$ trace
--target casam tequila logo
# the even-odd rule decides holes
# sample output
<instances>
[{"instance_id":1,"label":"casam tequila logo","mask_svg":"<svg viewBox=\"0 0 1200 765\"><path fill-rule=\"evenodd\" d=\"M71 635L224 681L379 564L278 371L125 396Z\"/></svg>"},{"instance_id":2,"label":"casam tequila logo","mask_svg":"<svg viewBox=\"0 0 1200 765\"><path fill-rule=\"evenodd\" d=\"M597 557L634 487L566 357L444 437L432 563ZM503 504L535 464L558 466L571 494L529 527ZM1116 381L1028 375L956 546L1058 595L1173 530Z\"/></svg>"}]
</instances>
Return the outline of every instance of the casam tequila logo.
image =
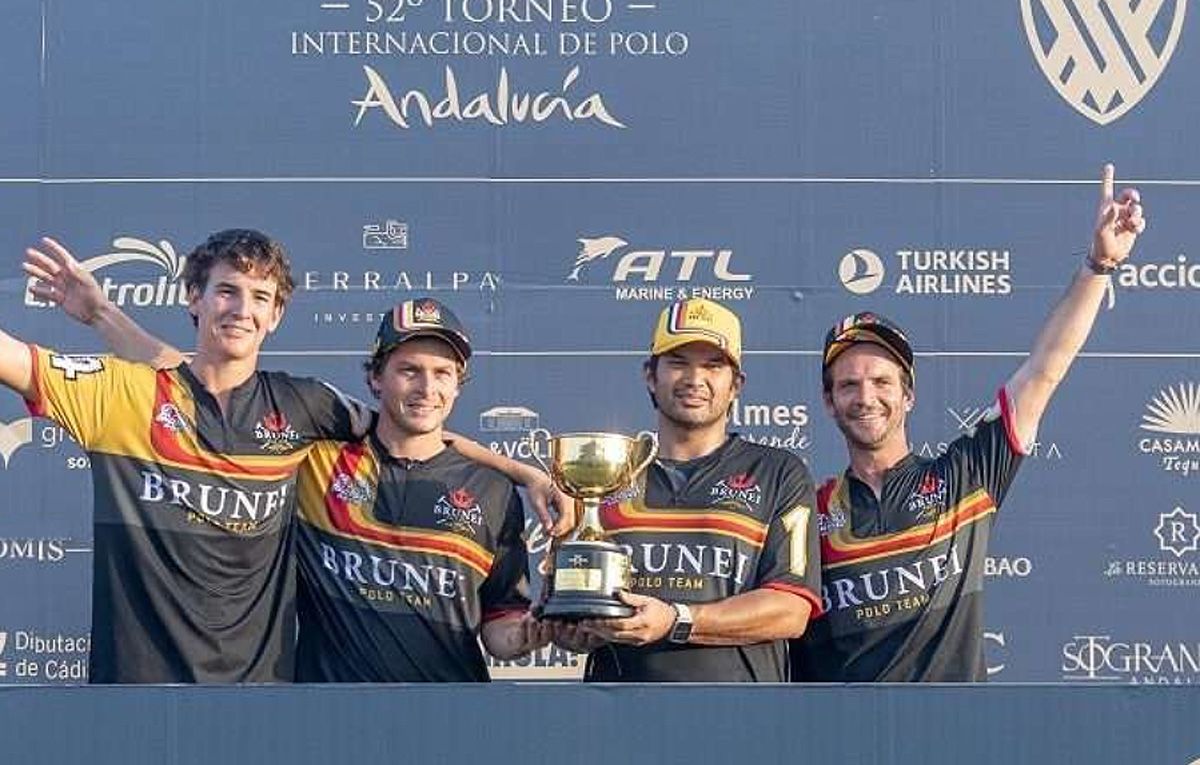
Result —
<instances>
[{"instance_id":1,"label":"casam tequila logo","mask_svg":"<svg viewBox=\"0 0 1200 765\"><path fill-rule=\"evenodd\" d=\"M186 263L186 256L179 256L171 243L164 239L155 244L139 238L123 236L112 239L112 251L81 261L80 266L95 275L106 297L117 305L142 307L176 305L183 306L187 304L187 294L181 277ZM141 263L151 265L162 272L148 278L135 279L114 277L107 269ZM30 278L27 282L24 300L26 307L45 308L50 304L35 297L30 289L36 280ZM126 274L128 269L118 268L118 273Z\"/></svg>"},{"instance_id":2,"label":"casam tequila logo","mask_svg":"<svg viewBox=\"0 0 1200 765\"><path fill-rule=\"evenodd\" d=\"M1188 0L1149 0L1141 2L1126 0L1020 0L1025 32L1035 58L1043 74L1063 99L1081 114L1099 125L1107 125L1128 112L1149 93L1165 70L1179 41Z\"/></svg>"},{"instance_id":3,"label":"casam tequila logo","mask_svg":"<svg viewBox=\"0 0 1200 765\"><path fill-rule=\"evenodd\" d=\"M700 297L722 301L750 299L754 294L753 275L734 271L734 251L729 248L702 248L650 249L632 248L626 239L612 234L594 237L582 237L577 240L580 246L566 281L581 282L587 273L598 270L598 262L611 258L615 261L610 280L615 289L614 296L619 300L671 301Z\"/></svg>"},{"instance_id":4,"label":"casam tequila logo","mask_svg":"<svg viewBox=\"0 0 1200 765\"><path fill-rule=\"evenodd\" d=\"M1136 445L1139 452L1157 458L1162 470L1181 476L1200 475L1200 385L1195 382L1182 382L1174 386L1169 386L1156 393L1147 405L1139 429L1155 435L1146 435L1139 438Z\"/></svg>"}]
</instances>

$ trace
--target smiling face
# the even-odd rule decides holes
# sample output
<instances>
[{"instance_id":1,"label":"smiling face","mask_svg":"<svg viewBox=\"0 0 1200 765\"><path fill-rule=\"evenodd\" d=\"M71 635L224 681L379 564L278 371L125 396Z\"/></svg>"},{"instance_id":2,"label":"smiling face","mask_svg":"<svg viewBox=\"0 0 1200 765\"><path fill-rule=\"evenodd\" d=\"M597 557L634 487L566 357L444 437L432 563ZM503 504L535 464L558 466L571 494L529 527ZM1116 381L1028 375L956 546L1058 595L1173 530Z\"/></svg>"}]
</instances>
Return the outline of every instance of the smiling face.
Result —
<instances>
[{"instance_id":1,"label":"smiling face","mask_svg":"<svg viewBox=\"0 0 1200 765\"><path fill-rule=\"evenodd\" d=\"M906 416L913 404L913 395L904 382L902 368L882 347L869 343L859 343L842 352L828 369L830 385L824 396L826 410L835 421L852 450L874 451L895 450L907 451L905 428Z\"/></svg>"},{"instance_id":2,"label":"smiling face","mask_svg":"<svg viewBox=\"0 0 1200 765\"><path fill-rule=\"evenodd\" d=\"M688 430L718 428L723 432L731 403L740 391L743 379L741 374L727 356L718 348L707 343L692 342L657 356L657 363L647 365L646 382L662 418L672 425Z\"/></svg>"},{"instance_id":3,"label":"smiling face","mask_svg":"<svg viewBox=\"0 0 1200 765\"><path fill-rule=\"evenodd\" d=\"M202 291L194 288L189 295L189 312L195 317L197 326L197 349L200 354L217 360L255 360L265 338L278 327L283 315L283 307L278 298L278 284L276 278L260 276L254 272L244 273L228 262L217 262L212 267Z\"/></svg>"},{"instance_id":4,"label":"smiling face","mask_svg":"<svg viewBox=\"0 0 1200 765\"><path fill-rule=\"evenodd\" d=\"M369 384L381 401L380 414L401 433L407 436L414 436L440 432L444 422L449 415L459 392L463 368L462 363L449 344L439 339L423 337L405 341L392 350L383 364L369 375Z\"/></svg>"}]
</instances>

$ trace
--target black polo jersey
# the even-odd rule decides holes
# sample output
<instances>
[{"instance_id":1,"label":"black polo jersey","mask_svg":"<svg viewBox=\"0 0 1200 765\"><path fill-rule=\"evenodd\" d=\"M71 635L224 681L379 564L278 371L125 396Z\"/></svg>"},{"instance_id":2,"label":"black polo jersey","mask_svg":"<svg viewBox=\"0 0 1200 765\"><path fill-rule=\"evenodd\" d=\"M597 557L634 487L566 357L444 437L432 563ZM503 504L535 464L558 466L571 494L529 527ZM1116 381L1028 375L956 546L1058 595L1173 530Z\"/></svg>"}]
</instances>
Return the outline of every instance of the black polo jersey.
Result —
<instances>
[{"instance_id":1,"label":"black polo jersey","mask_svg":"<svg viewBox=\"0 0 1200 765\"><path fill-rule=\"evenodd\" d=\"M297 680L312 682L464 682L489 680L478 637L484 621L529 609L523 507L511 480L447 447L426 462L393 458L373 434L366 443L317 445L301 470L298 546L300 574Z\"/></svg>"},{"instance_id":2,"label":"black polo jersey","mask_svg":"<svg viewBox=\"0 0 1200 765\"><path fill-rule=\"evenodd\" d=\"M610 497L601 507L601 522L612 541L624 547L631 557L632 591L670 602L705 603L764 587L790 593L809 602L813 616L820 611L818 545L814 511L814 486L805 464L790 452L749 443L732 434L715 452L674 468L654 463L626 496ZM646 646L608 645L591 653L585 679L608 682L780 682L789 677L786 640L742 646L704 646L663 641Z\"/></svg>"},{"instance_id":3,"label":"black polo jersey","mask_svg":"<svg viewBox=\"0 0 1200 765\"><path fill-rule=\"evenodd\" d=\"M363 412L325 384L280 373L257 372L231 392L226 415L186 365L161 371L109 357L68 357L31 345L36 394L28 404L31 413L56 420L81 444L91 461L94 494L94 573L89 680L96 683L263 682L291 680L294 667L294 573L291 552L296 471L315 439L353 437Z\"/></svg>"},{"instance_id":4,"label":"black polo jersey","mask_svg":"<svg viewBox=\"0 0 1200 765\"><path fill-rule=\"evenodd\" d=\"M986 679L983 655L983 573L992 522L1024 456L1012 430L1009 400L1002 388L997 400L973 431L957 439L937 459L922 459L911 454L885 474L881 498L848 472L825 483L818 492L823 584L824 617L810 625L794 653L797 680L850 682L979 681Z\"/></svg>"}]
</instances>

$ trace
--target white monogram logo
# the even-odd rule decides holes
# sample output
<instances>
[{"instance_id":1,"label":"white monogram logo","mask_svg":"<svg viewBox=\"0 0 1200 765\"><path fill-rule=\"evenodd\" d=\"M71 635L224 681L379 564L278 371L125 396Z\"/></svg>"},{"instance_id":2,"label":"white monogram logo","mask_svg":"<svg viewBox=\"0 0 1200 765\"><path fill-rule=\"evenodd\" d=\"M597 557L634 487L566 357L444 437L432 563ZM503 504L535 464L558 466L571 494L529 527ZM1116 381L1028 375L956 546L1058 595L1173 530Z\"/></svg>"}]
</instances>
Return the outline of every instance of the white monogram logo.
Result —
<instances>
[{"instance_id":1,"label":"white monogram logo","mask_svg":"<svg viewBox=\"0 0 1200 765\"><path fill-rule=\"evenodd\" d=\"M1149 93L1166 67L1178 43L1188 0L1145 0L1135 3L1124 0L1021 0L1023 24L1033 53L1043 73L1058 92L1073 108L1099 125L1106 125L1124 115Z\"/></svg>"}]
</instances>

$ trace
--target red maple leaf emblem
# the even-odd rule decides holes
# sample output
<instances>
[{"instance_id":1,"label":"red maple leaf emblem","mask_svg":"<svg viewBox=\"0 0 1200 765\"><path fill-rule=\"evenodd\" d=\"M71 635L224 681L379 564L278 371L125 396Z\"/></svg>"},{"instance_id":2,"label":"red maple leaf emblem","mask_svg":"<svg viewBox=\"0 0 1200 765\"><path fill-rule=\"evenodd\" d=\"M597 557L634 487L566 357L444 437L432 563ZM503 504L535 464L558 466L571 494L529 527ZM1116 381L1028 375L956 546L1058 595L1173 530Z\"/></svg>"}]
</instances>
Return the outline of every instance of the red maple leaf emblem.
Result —
<instances>
[{"instance_id":1,"label":"red maple leaf emblem","mask_svg":"<svg viewBox=\"0 0 1200 765\"><path fill-rule=\"evenodd\" d=\"M277 411L273 411L264 416L261 422L263 428L272 432L281 433L287 430L289 426L285 416L281 413Z\"/></svg>"},{"instance_id":2,"label":"red maple leaf emblem","mask_svg":"<svg viewBox=\"0 0 1200 765\"><path fill-rule=\"evenodd\" d=\"M938 481L937 476L933 473L927 473L924 477L918 492L926 495L936 493L938 486Z\"/></svg>"},{"instance_id":3,"label":"red maple leaf emblem","mask_svg":"<svg viewBox=\"0 0 1200 765\"><path fill-rule=\"evenodd\" d=\"M747 473L730 476L726 480L726 484L730 489L737 490L744 490L753 488L756 484L754 476Z\"/></svg>"},{"instance_id":4,"label":"red maple leaf emblem","mask_svg":"<svg viewBox=\"0 0 1200 765\"><path fill-rule=\"evenodd\" d=\"M455 507L459 509L468 509L475 505L476 501L473 495L465 489L459 488L451 492L448 496L450 503Z\"/></svg>"}]
</instances>

